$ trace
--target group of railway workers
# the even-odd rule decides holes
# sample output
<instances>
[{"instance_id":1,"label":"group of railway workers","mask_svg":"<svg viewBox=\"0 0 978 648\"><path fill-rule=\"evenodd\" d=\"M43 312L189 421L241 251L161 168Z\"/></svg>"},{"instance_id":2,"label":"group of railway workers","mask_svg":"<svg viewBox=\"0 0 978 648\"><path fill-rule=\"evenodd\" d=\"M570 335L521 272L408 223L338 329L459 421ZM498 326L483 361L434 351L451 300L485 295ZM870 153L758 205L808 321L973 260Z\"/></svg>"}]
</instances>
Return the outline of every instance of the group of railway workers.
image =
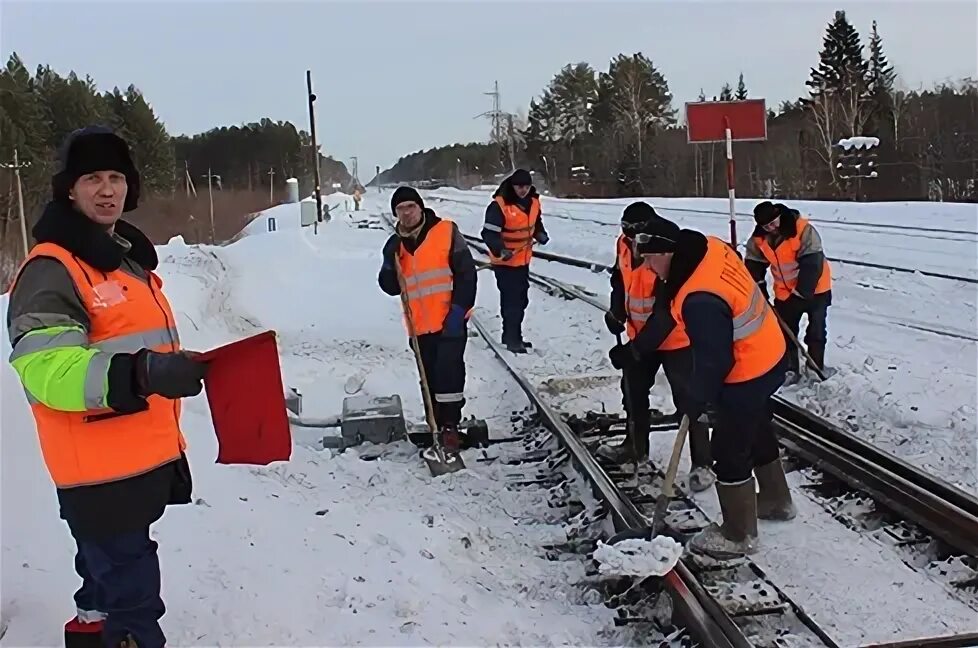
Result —
<instances>
[{"instance_id":1,"label":"group of railway workers","mask_svg":"<svg viewBox=\"0 0 978 648\"><path fill-rule=\"evenodd\" d=\"M60 512L76 543L75 569L82 582L74 597L78 613L65 626L66 648L161 648L166 642L158 620L164 615L157 544L149 530L168 505L191 503L192 482L180 420L180 399L200 394L208 363L180 346L175 317L156 270L160 261L148 236L120 217L138 206L141 179L127 142L109 129L95 125L72 132L61 147L50 200L32 231L35 243L11 284L6 324L12 349L10 362L24 388L36 425L42 457L57 493ZM614 333L627 332L630 341L611 350L612 363L623 371L639 461L648 454L648 395L658 365L664 365L678 411L695 423L693 487L707 488L714 472L724 520L693 540L694 548L747 552L757 534L755 518L790 519L795 513L779 461L767 400L796 366L765 297L764 273L769 266L774 276L775 306L790 328L808 313L808 346L819 365L824 359L825 313L830 291L829 270L813 227L790 208L765 202L754 209L759 225L747 247L746 263L722 240L678 227L641 202L624 210L607 324ZM457 452L464 394L467 323L475 302L478 269L456 224L427 209L417 191L403 186L395 191L390 205L397 218L396 231L384 247L379 286L393 296L406 289L409 319L416 333L443 443ZM525 353L530 345L522 336L532 245L548 243L530 173L517 171L504 181L487 210L483 234L500 294L504 345L513 353Z\"/></svg>"},{"instance_id":2,"label":"group of railway workers","mask_svg":"<svg viewBox=\"0 0 978 648\"><path fill-rule=\"evenodd\" d=\"M743 555L756 549L759 519L787 522L796 514L780 457L770 400L783 383L797 379L800 368L797 338L801 317L807 315L806 344L811 364L824 370L827 308L831 302L831 271L815 227L794 209L765 200L754 207L755 228L742 255L722 239L682 227L658 214L647 202L633 202L623 209L611 278L611 298L603 323L618 340L608 354L612 365L622 372L621 385L629 432L620 444L602 446L598 453L620 463L649 461L650 393L660 366L664 371L678 415L688 418L691 467L687 484L693 492L716 486L723 522L709 526L690 540L690 550L718 557ZM385 245L379 283L386 294L400 295L400 285L406 286L409 316L418 339L442 443L449 452L458 452L466 439L458 432L464 398L466 325L475 303L478 268L456 224L435 214L411 187L398 187L390 201L397 228ZM528 301L529 271L533 246L550 240L543 224L540 198L527 171L519 169L503 181L486 209L482 236L499 292L503 344L511 353L524 354L533 346L523 338L522 324ZM774 299L771 304L766 279L768 269L772 274Z\"/></svg>"}]
</instances>

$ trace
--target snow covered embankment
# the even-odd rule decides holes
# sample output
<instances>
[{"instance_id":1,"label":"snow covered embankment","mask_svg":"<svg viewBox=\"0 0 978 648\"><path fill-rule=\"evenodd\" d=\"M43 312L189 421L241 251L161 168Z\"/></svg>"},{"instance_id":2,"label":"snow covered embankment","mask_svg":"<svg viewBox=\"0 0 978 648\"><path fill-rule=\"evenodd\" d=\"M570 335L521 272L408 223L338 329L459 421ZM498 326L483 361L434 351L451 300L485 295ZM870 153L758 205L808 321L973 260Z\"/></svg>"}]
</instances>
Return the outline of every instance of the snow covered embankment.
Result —
<instances>
[{"instance_id":1,"label":"snow covered embankment","mask_svg":"<svg viewBox=\"0 0 978 648\"><path fill-rule=\"evenodd\" d=\"M377 461L361 461L355 449L336 456L297 444L290 462L265 468L215 465L216 445L204 396L187 400L183 420L194 476L196 505L170 509L153 531L159 543L168 611L162 623L173 645L382 645L601 644L614 613L600 605L588 605L573 584L584 572L579 561L546 561L539 546L561 541L563 534L541 490L506 490L505 475L515 470L466 458L469 470L434 480L408 443L392 445ZM365 372L364 393L403 395L410 420L421 419L416 371L406 343L397 302L380 293L374 282L385 233L356 227L362 212L336 218L316 236L301 229L245 238L225 248L187 247L178 240L159 248L162 272L186 348L205 349L270 327L278 331L286 385L300 387L309 416L326 416L340 411L344 382L351 373ZM2 469L2 620L8 645L58 645L63 622L73 614L72 593L79 583L72 566L73 546L40 457L32 419L12 369L3 361L0 442ZM503 423L511 409L524 407L508 384L481 363L470 379L470 412L488 418L495 434L509 434ZM474 343L468 354L471 369L480 350ZM0 349L5 358L10 350L5 338Z\"/></svg>"}]
</instances>

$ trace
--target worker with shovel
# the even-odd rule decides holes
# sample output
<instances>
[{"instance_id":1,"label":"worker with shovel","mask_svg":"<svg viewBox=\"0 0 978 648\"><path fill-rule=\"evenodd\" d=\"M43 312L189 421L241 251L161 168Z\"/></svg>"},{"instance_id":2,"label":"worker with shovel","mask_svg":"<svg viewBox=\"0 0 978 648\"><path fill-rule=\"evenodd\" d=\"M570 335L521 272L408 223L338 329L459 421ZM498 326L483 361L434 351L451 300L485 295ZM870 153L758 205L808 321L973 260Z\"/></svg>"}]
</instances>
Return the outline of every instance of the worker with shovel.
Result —
<instances>
[{"instance_id":1,"label":"worker with shovel","mask_svg":"<svg viewBox=\"0 0 978 648\"><path fill-rule=\"evenodd\" d=\"M531 173L523 169L517 169L501 183L486 210L482 238L489 250L490 260L500 295L500 306L502 322L502 342L511 353L525 353L533 346L522 337L522 324L529 301L529 267L534 242L545 246L550 239L543 225L540 198L532 183Z\"/></svg>"},{"instance_id":2,"label":"worker with shovel","mask_svg":"<svg viewBox=\"0 0 978 648\"><path fill-rule=\"evenodd\" d=\"M765 275L770 266L775 296L773 307L784 325L786 337L792 340L788 348L788 382L795 382L799 373L799 349L795 346L802 316L808 315L805 342L814 370L820 377L824 376L824 360L827 335L826 328L827 310L831 302L831 271L829 263L824 254L819 234L809 221L785 205L764 201L754 207L754 217L757 225L745 248L745 264L766 297L768 297Z\"/></svg>"},{"instance_id":3,"label":"worker with shovel","mask_svg":"<svg viewBox=\"0 0 978 648\"><path fill-rule=\"evenodd\" d=\"M456 224L437 216L433 210L426 208L420 195L413 188L401 186L394 192L390 207L397 219L396 230L383 248L383 262L378 279L381 289L388 295L405 297L406 324L422 375L422 390L428 412L437 428L441 447L449 454L457 454L460 448L459 427L464 402L466 325L476 297L477 275L474 260Z\"/></svg>"},{"instance_id":4,"label":"worker with shovel","mask_svg":"<svg viewBox=\"0 0 978 648\"><path fill-rule=\"evenodd\" d=\"M723 517L722 525L713 524L689 540L689 550L722 559L753 552L758 538L757 519L788 520L796 514L780 460L769 400L785 380L786 346L774 313L737 253L723 240L691 230L682 230L675 223L654 215L634 237L636 250L664 284L663 298L669 302L669 315L677 325L685 328L693 352L693 370L689 382L688 418L692 421L708 415L713 421L712 451L717 492Z\"/></svg>"},{"instance_id":5,"label":"worker with shovel","mask_svg":"<svg viewBox=\"0 0 978 648\"><path fill-rule=\"evenodd\" d=\"M602 446L600 453L616 462L647 461L649 452L650 407L649 398L658 370L662 366L671 389L674 406L680 416L688 410L687 382L692 371L692 355L689 339L682 327L673 325L671 319L666 318L670 330L662 331L646 324L664 320L652 317L654 310L668 310L668 300L659 298L664 284L633 250L633 238L656 213L652 206L644 202L635 202L626 207L622 216L616 263L612 271L610 309L605 315L605 323L611 333L618 336L619 342L609 353L613 365L622 372L621 386L624 404L629 423L627 437L620 446ZM709 425L693 419L689 425L690 450L692 467L689 478L690 489L703 492L716 481L710 467ZM630 342L621 345L621 334L626 332Z\"/></svg>"}]
</instances>

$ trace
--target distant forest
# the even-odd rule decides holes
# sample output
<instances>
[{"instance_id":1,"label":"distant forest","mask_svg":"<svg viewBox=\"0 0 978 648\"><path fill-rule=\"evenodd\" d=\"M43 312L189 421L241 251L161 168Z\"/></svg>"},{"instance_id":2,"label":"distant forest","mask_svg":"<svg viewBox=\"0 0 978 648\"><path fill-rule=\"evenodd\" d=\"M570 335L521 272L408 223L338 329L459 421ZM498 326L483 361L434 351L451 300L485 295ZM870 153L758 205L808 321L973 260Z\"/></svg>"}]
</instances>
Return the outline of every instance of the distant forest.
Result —
<instances>
[{"instance_id":1,"label":"distant forest","mask_svg":"<svg viewBox=\"0 0 978 648\"><path fill-rule=\"evenodd\" d=\"M309 195L315 187L310 135L290 122L262 119L255 123L220 127L192 136L171 136L137 86L99 93L94 80L71 72L65 77L47 66L38 66L33 76L15 52L0 71L0 257L0 279L5 279L23 254L13 165L15 149L20 167L28 232L50 194L50 178L55 168L58 147L72 130L95 123L109 125L128 140L140 172L145 197L130 218L141 225L158 244L179 233L189 242L223 240L237 233L249 214L284 200L286 178L297 177L301 195ZM348 190L353 180L344 164L319 153L322 187L325 192L335 183ZM215 223L212 232L209 220L208 172L214 201Z\"/></svg>"},{"instance_id":2,"label":"distant forest","mask_svg":"<svg viewBox=\"0 0 978 648\"><path fill-rule=\"evenodd\" d=\"M978 201L978 81L944 82L929 90L907 88L900 82L884 52L883 41L874 20L867 44L841 10L828 25L816 65L809 71L806 96L768 108L768 140L734 144L737 192L741 195L807 199ZM515 165L530 167L554 195L591 197L654 196L726 196L725 144L688 144L685 126L677 123L682 106L674 105L666 77L646 55L616 55L605 72L597 72L587 63L566 64L528 108L527 115L497 114L489 142L440 147L407 155L374 181L380 183L428 181L465 186L489 182ZM701 90L698 101L751 99L748 81L742 73L736 83L725 84L715 96ZM843 150L838 140L854 136L878 137L880 145L868 150Z\"/></svg>"}]
</instances>

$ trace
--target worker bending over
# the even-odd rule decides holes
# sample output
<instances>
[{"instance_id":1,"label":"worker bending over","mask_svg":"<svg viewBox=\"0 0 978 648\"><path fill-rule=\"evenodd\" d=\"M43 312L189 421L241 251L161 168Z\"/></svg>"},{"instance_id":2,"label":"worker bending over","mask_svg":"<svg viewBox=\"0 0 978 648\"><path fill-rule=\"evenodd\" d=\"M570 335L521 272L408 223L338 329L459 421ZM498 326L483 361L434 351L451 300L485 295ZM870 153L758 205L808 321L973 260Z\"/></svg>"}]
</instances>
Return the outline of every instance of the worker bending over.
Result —
<instances>
[{"instance_id":1,"label":"worker bending over","mask_svg":"<svg viewBox=\"0 0 978 648\"><path fill-rule=\"evenodd\" d=\"M381 290L395 297L401 293L397 272L399 266L408 294L408 308L421 353L421 357L433 403L435 420L440 432L443 446L448 452L457 453L460 448L459 427L464 400L465 373L464 354L467 338L467 322L476 297L477 276L473 258L455 223L439 217L430 209L426 208L419 193L411 187L399 187L393 194L390 207L397 218L396 233L391 236L383 248L383 261L378 279Z\"/></svg>"},{"instance_id":2,"label":"worker bending over","mask_svg":"<svg viewBox=\"0 0 978 648\"><path fill-rule=\"evenodd\" d=\"M680 415L687 413L689 408L687 383L692 373L693 354L684 327L676 325L669 317L652 319L654 310L665 310L668 316L668 299L662 297L664 284L633 249L633 236L657 215L653 207L644 202L635 202L624 209L621 222L621 234L618 239L616 261L611 278L611 307L604 317L609 331L618 336L627 331L629 343L615 346L609 354L613 365L622 371L623 403L630 423L626 440L621 446L602 446L601 453L617 462L647 461L649 452L650 406L649 398L659 367L663 367L671 390L674 405ZM689 430L690 448L692 464L689 482L691 490L701 491L710 487L715 480L711 468L708 423L692 419ZM658 332L654 326L646 326L650 321L665 322L670 330Z\"/></svg>"},{"instance_id":3,"label":"worker bending over","mask_svg":"<svg viewBox=\"0 0 978 648\"><path fill-rule=\"evenodd\" d=\"M665 286L659 297L669 302L668 316L687 333L693 353L693 369L689 384L687 415L694 421L705 415L713 421L712 454L723 521L700 532L689 543L690 550L722 558L753 552L758 534L757 519L788 520L796 514L779 457L779 448L773 427L770 398L784 382L786 364L784 339L774 314L744 264L732 248L720 239L683 228L663 218L654 215L634 238L636 248Z\"/></svg>"},{"instance_id":4,"label":"worker bending over","mask_svg":"<svg viewBox=\"0 0 978 648\"><path fill-rule=\"evenodd\" d=\"M530 173L522 169L518 169L500 184L485 212L485 221L482 231L482 238L489 250L490 261L500 295L500 306L502 322L502 342L512 353L524 353L533 346L523 338L522 327L525 311L528 305L529 277L529 267L534 242L544 245L550 240L543 224L540 198L532 182Z\"/></svg>"},{"instance_id":5,"label":"worker bending over","mask_svg":"<svg viewBox=\"0 0 978 648\"><path fill-rule=\"evenodd\" d=\"M804 339L809 354L817 367L823 371L827 334L827 310L831 302L831 269L823 251L821 238L814 226L797 211L784 205L764 201L754 207L754 215L757 225L752 236L746 243L745 260L747 268L767 299L768 293L765 279L766 271L770 266L775 294L774 307L789 330L797 337L802 316L807 315L808 320ZM788 362L789 382L793 381L799 373L798 349L788 341Z\"/></svg>"}]
</instances>

